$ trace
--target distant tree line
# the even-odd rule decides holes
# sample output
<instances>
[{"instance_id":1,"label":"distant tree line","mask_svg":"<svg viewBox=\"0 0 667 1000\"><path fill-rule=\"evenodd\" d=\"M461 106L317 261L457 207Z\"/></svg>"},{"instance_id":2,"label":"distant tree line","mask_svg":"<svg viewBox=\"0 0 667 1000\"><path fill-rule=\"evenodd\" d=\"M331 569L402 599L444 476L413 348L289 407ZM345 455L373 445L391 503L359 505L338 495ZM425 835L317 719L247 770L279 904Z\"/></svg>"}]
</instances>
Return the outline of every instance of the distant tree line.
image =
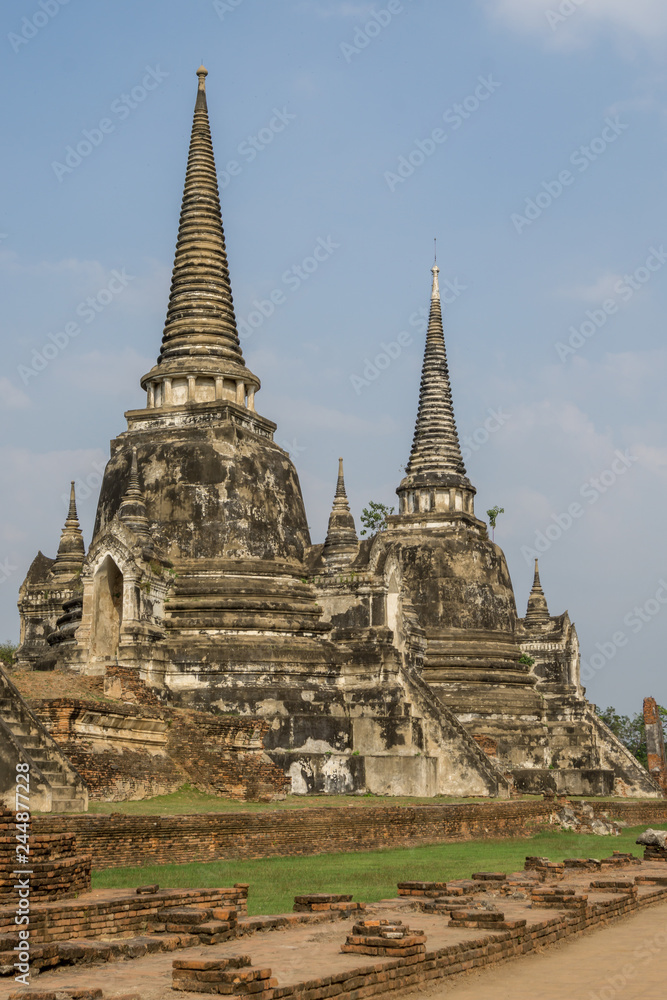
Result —
<instances>
[{"instance_id":1,"label":"distant tree line","mask_svg":"<svg viewBox=\"0 0 667 1000\"><path fill-rule=\"evenodd\" d=\"M12 643L9 639L0 643L0 665L9 667L13 666L15 658L15 654L18 647L16 643Z\"/></svg>"},{"instance_id":2,"label":"distant tree line","mask_svg":"<svg viewBox=\"0 0 667 1000\"><path fill-rule=\"evenodd\" d=\"M597 714L633 755L644 767L648 767L646 740L646 734L643 713L635 713L632 717L625 715L620 715L612 706L604 709L596 708ZM665 738L667 743L667 709L658 705L658 711L662 721Z\"/></svg>"}]
</instances>

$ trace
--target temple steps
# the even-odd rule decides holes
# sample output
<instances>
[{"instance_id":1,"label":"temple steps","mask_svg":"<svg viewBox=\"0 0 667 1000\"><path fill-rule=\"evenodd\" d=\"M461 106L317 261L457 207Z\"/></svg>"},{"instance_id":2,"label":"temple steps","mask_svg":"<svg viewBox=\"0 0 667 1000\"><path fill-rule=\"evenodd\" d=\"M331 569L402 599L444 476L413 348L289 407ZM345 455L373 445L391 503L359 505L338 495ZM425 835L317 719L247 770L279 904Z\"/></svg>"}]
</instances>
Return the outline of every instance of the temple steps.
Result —
<instances>
[{"instance_id":1,"label":"temple steps","mask_svg":"<svg viewBox=\"0 0 667 1000\"><path fill-rule=\"evenodd\" d=\"M88 806L88 787L26 703L4 670L0 668L0 756L4 764L0 794L7 807L13 809L15 805L15 789L14 778L16 763L25 762L30 766L30 809L45 812L63 812L86 811Z\"/></svg>"}]
</instances>

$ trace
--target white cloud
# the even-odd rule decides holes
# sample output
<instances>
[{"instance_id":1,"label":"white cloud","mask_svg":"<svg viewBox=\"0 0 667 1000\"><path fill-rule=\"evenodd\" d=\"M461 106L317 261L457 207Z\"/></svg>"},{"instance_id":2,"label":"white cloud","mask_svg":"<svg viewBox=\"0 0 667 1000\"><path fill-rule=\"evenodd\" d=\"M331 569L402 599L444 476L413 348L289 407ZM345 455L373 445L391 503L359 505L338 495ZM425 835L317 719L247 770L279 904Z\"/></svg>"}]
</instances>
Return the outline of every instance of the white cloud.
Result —
<instances>
[{"instance_id":1,"label":"white cloud","mask_svg":"<svg viewBox=\"0 0 667 1000\"><path fill-rule=\"evenodd\" d=\"M639 460L646 469L656 476L663 480L667 480L667 448L642 444L635 446L635 452Z\"/></svg>"},{"instance_id":2,"label":"white cloud","mask_svg":"<svg viewBox=\"0 0 667 1000\"><path fill-rule=\"evenodd\" d=\"M315 430L334 430L342 435L349 434L372 437L378 435L385 435L395 433L397 429L396 423L391 417L383 414L372 420L362 418L350 412L324 406L305 399L298 399L294 397L281 397L267 393L267 399L270 403L268 410L279 426L297 421L299 426L311 432Z\"/></svg>"},{"instance_id":3,"label":"white cloud","mask_svg":"<svg viewBox=\"0 0 667 1000\"><path fill-rule=\"evenodd\" d=\"M667 34L667 4L662 0L481 0L489 15L520 31L543 34L546 40L557 46L571 47L585 42L591 34L600 28L611 28L622 34L629 31L645 40L654 41L658 35Z\"/></svg>"},{"instance_id":4,"label":"white cloud","mask_svg":"<svg viewBox=\"0 0 667 1000\"><path fill-rule=\"evenodd\" d=\"M618 294L614 287L622 278L621 273L607 272L600 275L593 283L586 285L579 285L564 289L561 294L565 297L586 303L599 304L605 299L610 298L616 299Z\"/></svg>"}]
</instances>

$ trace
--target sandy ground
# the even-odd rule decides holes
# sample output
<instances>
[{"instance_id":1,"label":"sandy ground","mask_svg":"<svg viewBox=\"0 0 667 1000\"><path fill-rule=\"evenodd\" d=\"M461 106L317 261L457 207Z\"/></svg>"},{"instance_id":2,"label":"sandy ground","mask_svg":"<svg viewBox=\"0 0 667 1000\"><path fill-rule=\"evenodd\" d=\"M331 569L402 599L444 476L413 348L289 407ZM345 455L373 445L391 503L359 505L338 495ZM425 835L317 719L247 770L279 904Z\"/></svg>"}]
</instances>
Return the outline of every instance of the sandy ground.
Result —
<instances>
[{"instance_id":1,"label":"sandy ground","mask_svg":"<svg viewBox=\"0 0 667 1000\"><path fill-rule=\"evenodd\" d=\"M397 1000L419 996L430 1000L554 1000L664 1000L667 996L667 904L650 908L602 930L595 931L551 949L460 977L408 992L400 991L391 995Z\"/></svg>"}]
</instances>

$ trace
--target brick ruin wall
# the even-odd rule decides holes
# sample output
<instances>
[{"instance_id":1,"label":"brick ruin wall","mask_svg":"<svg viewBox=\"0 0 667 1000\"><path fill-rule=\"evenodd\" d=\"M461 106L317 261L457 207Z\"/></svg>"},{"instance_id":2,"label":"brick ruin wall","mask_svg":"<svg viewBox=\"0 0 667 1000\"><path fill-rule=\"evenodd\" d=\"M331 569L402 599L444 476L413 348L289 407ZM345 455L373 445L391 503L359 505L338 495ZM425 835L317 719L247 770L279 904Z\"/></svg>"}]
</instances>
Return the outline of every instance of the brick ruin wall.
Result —
<instances>
[{"instance_id":1,"label":"brick ruin wall","mask_svg":"<svg viewBox=\"0 0 667 1000\"><path fill-rule=\"evenodd\" d=\"M48 900L68 899L91 889L91 855L80 850L74 833L55 830L45 833L34 830L34 819L17 824L15 813L0 806L0 906L11 901L16 903L17 871L29 870L30 899L33 903ZM25 842L17 840L17 835L24 830L28 853L16 848ZM27 859L24 866L21 861L21 857Z\"/></svg>"},{"instance_id":2,"label":"brick ruin wall","mask_svg":"<svg viewBox=\"0 0 667 1000\"><path fill-rule=\"evenodd\" d=\"M606 812L611 818L624 821L633 826L667 823L667 800L647 800L614 802L591 799L588 804L592 807L596 817L602 818Z\"/></svg>"},{"instance_id":3,"label":"brick ruin wall","mask_svg":"<svg viewBox=\"0 0 667 1000\"><path fill-rule=\"evenodd\" d=\"M383 806L319 807L265 811L167 816L95 815L67 814L38 816L34 822L36 833L75 832L80 850L93 856L93 869L139 865L135 844L142 843L141 865L286 856L300 856L481 839L528 836L551 826L554 807L552 801L522 801L387 807ZM597 816L607 813L632 825L667 823L667 801L623 802L597 802L590 802Z\"/></svg>"},{"instance_id":4,"label":"brick ruin wall","mask_svg":"<svg viewBox=\"0 0 667 1000\"><path fill-rule=\"evenodd\" d=\"M96 939L101 937L145 933L149 922L156 919L161 911L171 908L177 911L183 907L232 906L240 917L247 913L247 886L237 886L233 888L183 889L164 890L152 895L121 895L117 899L71 903L51 903L33 908L30 914L30 930L31 944L35 945L65 940ZM11 907L6 904L0 908L0 940L16 933L15 917L16 907L14 896Z\"/></svg>"},{"instance_id":5,"label":"brick ruin wall","mask_svg":"<svg viewBox=\"0 0 667 1000\"><path fill-rule=\"evenodd\" d=\"M283 773L263 751L263 738L269 727L267 720L245 717L222 717L186 710L167 710L151 703L131 704L93 702L64 698L31 703L33 708L65 755L88 783L91 801L123 801L171 793L186 783L203 792L241 799L271 799L286 792L287 782Z\"/></svg>"},{"instance_id":6,"label":"brick ruin wall","mask_svg":"<svg viewBox=\"0 0 667 1000\"><path fill-rule=\"evenodd\" d=\"M256 858L272 856L298 856L416 845L458 840L527 836L549 825L553 806L544 802L503 802L391 807L357 806L343 808L321 807L264 811L249 813L223 813L173 816L87 815L43 815L36 819L35 826L39 832L64 831L75 833L81 850L92 853L94 869L152 864ZM137 858L136 843L141 843L141 860Z\"/></svg>"}]
</instances>

